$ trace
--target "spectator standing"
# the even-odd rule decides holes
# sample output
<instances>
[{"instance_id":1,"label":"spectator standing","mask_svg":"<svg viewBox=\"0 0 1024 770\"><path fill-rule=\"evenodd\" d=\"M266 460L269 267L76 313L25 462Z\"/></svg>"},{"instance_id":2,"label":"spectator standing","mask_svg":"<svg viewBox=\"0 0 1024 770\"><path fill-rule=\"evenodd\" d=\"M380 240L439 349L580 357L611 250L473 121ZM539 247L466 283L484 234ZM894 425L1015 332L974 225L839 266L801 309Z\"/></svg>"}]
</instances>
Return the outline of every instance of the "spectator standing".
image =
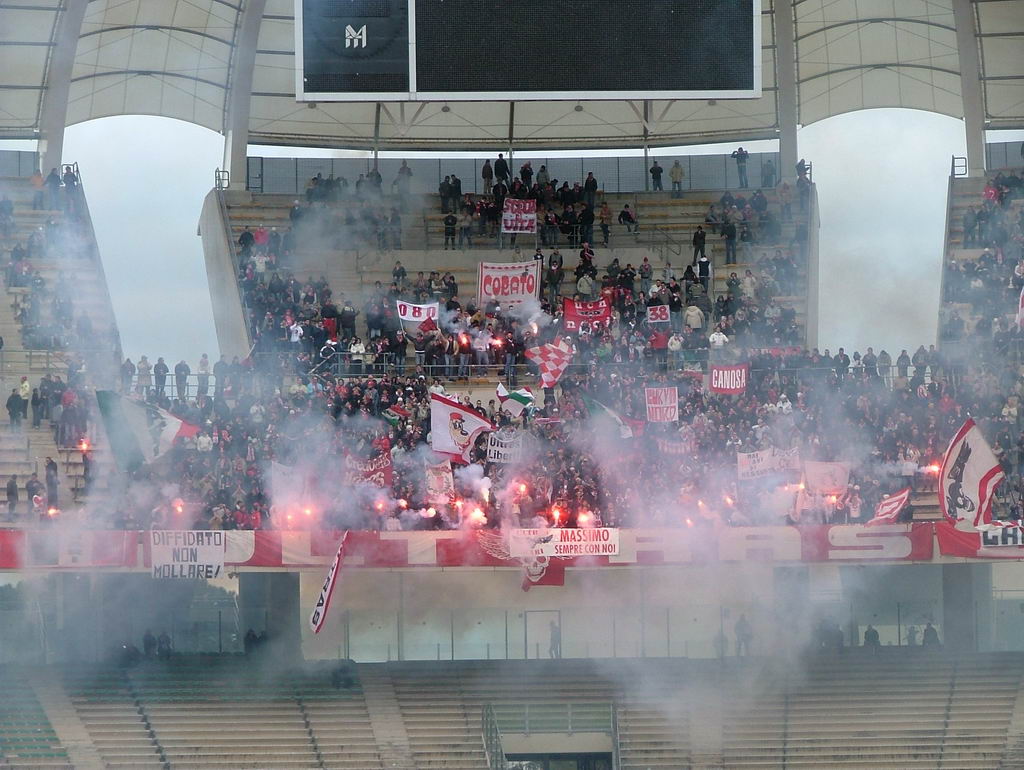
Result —
<instances>
[{"instance_id":1,"label":"spectator standing","mask_svg":"<svg viewBox=\"0 0 1024 770\"><path fill-rule=\"evenodd\" d=\"M47 498L47 506L53 508L59 507L59 503L58 488L59 484L58 477L58 467L55 461L50 457L46 457L45 462L45 479Z\"/></svg>"},{"instance_id":2,"label":"spectator standing","mask_svg":"<svg viewBox=\"0 0 1024 770\"><path fill-rule=\"evenodd\" d=\"M449 211L443 219L444 233L444 250L448 250L450 246L453 251L456 247L456 228L458 224L458 220L454 213Z\"/></svg>"},{"instance_id":3,"label":"spectator standing","mask_svg":"<svg viewBox=\"0 0 1024 770\"><path fill-rule=\"evenodd\" d=\"M736 264L736 249L737 229L735 224L731 220L724 223L721 229L721 234L725 241L725 262L727 265Z\"/></svg>"},{"instance_id":4,"label":"spectator standing","mask_svg":"<svg viewBox=\"0 0 1024 770\"><path fill-rule=\"evenodd\" d=\"M157 363L153 366L154 384L155 390L158 396L163 396L166 388L166 380L170 370L163 358L159 356Z\"/></svg>"},{"instance_id":5,"label":"spectator standing","mask_svg":"<svg viewBox=\"0 0 1024 770\"><path fill-rule=\"evenodd\" d=\"M747 161L749 154L742 146L735 150L731 153L731 157L735 160L736 164L739 181L739 188L744 189L748 188L747 165Z\"/></svg>"},{"instance_id":6,"label":"spectator standing","mask_svg":"<svg viewBox=\"0 0 1024 770\"><path fill-rule=\"evenodd\" d=\"M18 487L17 476L12 474L6 484L7 508L7 521L14 521L16 514L16 510L19 499L19 491Z\"/></svg>"},{"instance_id":7,"label":"spectator standing","mask_svg":"<svg viewBox=\"0 0 1024 770\"><path fill-rule=\"evenodd\" d=\"M187 388L188 378L191 374L191 370L186 361L183 359L176 364L174 371L177 396L179 400L184 401L187 399Z\"/></svg>"},{"instance_id":8,"label":"spectator standing","mask_svg":"<svg viewBox=\"0 0 1024 770\"><path fill-rule=\"evenodd\" d=\"M35 169L30 181L33 192L32 210L41 210L45 208L44 195L45 197L45 181L39 169Z\"/></svg>"},{"instance_id":9,"label":"spectator standing","mask_svg":"<svg viewBox=\"0 0 1024 770\"><path fill-rule=\"evenodd\" d=\"M664 170L655 158L652 166L649 170L652 182L652 191L663 191L662 175Z\"/></svg>"},{"instance_id":10,"label":"spectator standing","mask_svg":"<svg viewBox=\"0 0 1024 770\"><path fill-rule=\"evenodd\" d=\"M682 198L682 183L685 177L685 171L677 158L669 171L669 175L672 186L672 198Z\"/></svg>"},{"instance_id":11,"label":"spectator standing","mask_svg":"<svg viewBox=\"0 0 1024 770\"><path fill-rule=\"evenodd\" d=\"M593 172L588 172L587 176L584 182L583 188L584 192L584 200L588 207L592 212L596 206L596 196L598 189L598 182L594 176ZM584 240L590 240L586 238Z\"/></svg>"},{"instance_id":12,"label":"spectator standing","mask_svg":"<svg viewBox=\"0 0 1024 770\"><path fill-rule=\"evenodd\" d=\"M207 353L203 353L197 366L198 383L197 390L197 396L207 396L209 388L209 380L211 371L211 367Z\"/></svg>"},{"instance_id":13,"label":"spectator standing","mask_svg":"<svg viewBox=\"0 0 1024 770\"><path fill-rule=\"evenodd\" d=\"M493 186L494 171L492 167L489 159L484 161L481 171L482 186L485 194L490 192Z\"/></svg>"},{"instance_id":14,"label":"spectator standing","mask_svg":"<svg viewBox=\"0 0 1024 770\"><path fill-rule=\"evenodd\" d=\"M603 243L604 246L609 246L610 224L612 220L612 213L608 205L607 201L602 201L601 207L599 208L597 217L602 235Z\"/></svg>"},{"instance_id":15,"label":"spectator standing","mask_svg":"<svg viewBox=\"0 0 1024 770\"><path fill-rule=\"evenodd\" d=\"M706 233L703 229L699 224L692 238L693 252L693 263L695 265L699 257L706 256L705 248L706 246Z\"/></svg>"},{"instance_id":16,"label":"spectator standing","mask_svg":"<svg viewBox=\"0 0 1024 770\"><path fill-rule=\"evenodd\" d=\"M776 170L772 160L768 158L762 166L761 171L761 188L774 188L776 181Z\"/></svg>"},{"instance_id":17,"label":"spectator standing","mask_svg":"<svg viewBox=\"0 0 1024 770\"><path fill-rule=\"evenodd\" d=\"M502 153L499 153L497 158L493 166L494 177L499 183L508 184L510 171L508 163L504 158Z\"/></svg>"}]
</instances>

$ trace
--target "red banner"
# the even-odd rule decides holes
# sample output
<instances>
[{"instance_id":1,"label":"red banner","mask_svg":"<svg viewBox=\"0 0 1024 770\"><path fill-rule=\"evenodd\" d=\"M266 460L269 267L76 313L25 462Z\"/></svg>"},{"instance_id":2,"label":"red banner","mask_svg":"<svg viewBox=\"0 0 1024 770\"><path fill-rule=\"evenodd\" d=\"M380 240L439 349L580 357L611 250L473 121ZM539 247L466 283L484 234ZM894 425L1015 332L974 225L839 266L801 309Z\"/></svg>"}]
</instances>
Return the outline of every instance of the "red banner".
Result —
<instances>
[{"instance_id":1,"label":"red banner","mask_svg":"<svg viewBox=\"0 0 1024 770\"><path fill-rule=\"evenodd\" d=\"M346 477L349 483L367 482L372 483L379 487L391 488L393 480L393 469L390 449L366 460L360 460L350 455L345 456Z\"/></svg>"},{"instance_id":2,"label":"red banner","mask_svg":"<svg viewBox=\"0 0 1024 770\"><path fill-rule=\"evenodd\" d=\"M586 323L592 326L596 323L609 324L611 317L611 305L605 298L592 302L585 302L577 301L567 298L563 298L563 326L566 331L578 332L582 324Z\"/></svg>"},{"instance_id":3,"label":"red banner","mask_svg":"<svg viewBox=\"0 0 1024 770\"><path fill-rule=\"evenodd\" d=\"M735 395L743 394L747 387L749 372L749 364L723 366L719 365L712 365L710 369L710 391L717 393Z\"/></svg>"},{"instance_id":4,"label":"red banner","mask_svg":"<svg viewBox=\"0 0 1024 770\"><path fill-rule=\"evenodd\" d=\"M941 555L974 559L1004 559L1019 560L1024 559L1024 532L1018 527L1002 527L983 532L957 530L953 524L947 521L942 521L935 524L939 550Z\"/></svg>"}]
</instances>

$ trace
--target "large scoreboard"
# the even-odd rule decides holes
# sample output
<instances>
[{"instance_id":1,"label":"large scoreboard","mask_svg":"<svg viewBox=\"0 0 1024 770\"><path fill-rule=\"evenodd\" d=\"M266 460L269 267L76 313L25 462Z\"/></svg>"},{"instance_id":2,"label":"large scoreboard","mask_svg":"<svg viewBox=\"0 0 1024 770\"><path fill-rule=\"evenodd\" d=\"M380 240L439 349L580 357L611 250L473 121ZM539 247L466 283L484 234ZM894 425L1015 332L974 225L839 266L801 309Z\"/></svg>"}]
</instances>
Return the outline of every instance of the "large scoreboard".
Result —
<instances>
[{"instance_id":1,"label":"large scoreboard","mask_svg":"<svg viewBox=\"0 0 1024 770\"><path fill-rule=\"evenodd\" d=\"M562 4L540 0L296 0L296 95L304 101L412 101L755 98L761 95L761 0L563 0Z\"/></svg>"}]
</instances>

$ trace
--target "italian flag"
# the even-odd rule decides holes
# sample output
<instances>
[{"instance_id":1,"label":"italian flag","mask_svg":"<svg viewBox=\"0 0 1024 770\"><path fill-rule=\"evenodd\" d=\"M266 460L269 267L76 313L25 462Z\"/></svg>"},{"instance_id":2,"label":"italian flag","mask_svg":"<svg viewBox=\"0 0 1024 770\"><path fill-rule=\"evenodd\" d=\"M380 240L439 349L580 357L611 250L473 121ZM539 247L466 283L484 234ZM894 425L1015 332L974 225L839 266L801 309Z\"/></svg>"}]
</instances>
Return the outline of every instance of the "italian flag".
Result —
<instances>
[{"instance_id":1,"label":"italian flag","mask_svg":"<svg viewBox=\"0 0 1024 770\"><path fill-rule=\"evenodd\" d=\"M533 394L528 388L524 388L509 392L503 384L499 383L496 390L496 394L501 407L514 416L518 417L528 408L533 406L535 399Z\"/></svg>"},{"instance_id":2,"label":"italian flag","mask_svg":"<svg viewBox=\"0 0 1024 770\"><path fill-rule=\"evenodd\" d=\"M99 409L114 456L122 471L132 471L155 460L167 452L177 440L196 436L199 431L198 426L188 423L157 407L125 397L115 392L98 390L96 394Z\"/></svg>"},{"instance_id":3,"label":"italian flag","mask_svg":"<svg viewBox=\"0 0 1024 770\"><path fill-rule=\"evenodd\" d=\"M620 438L631 438L642 434L643 422L621 417L618 413L602 403L588 397L584 396L584 400L591 417L609 419L618 426Z\"/></svg>"},{"instance_id":4,"label":"italian flag","mask_svg":"<svg viewBox=\"0 0 1024 770\"><path fill-rule=\"evenodd\" d=\"M411 414L409 411L400 406L394 405L382 413L382 417L392 426L397 426L400 420L409 418Z\"/></svg>"}]
</instances>

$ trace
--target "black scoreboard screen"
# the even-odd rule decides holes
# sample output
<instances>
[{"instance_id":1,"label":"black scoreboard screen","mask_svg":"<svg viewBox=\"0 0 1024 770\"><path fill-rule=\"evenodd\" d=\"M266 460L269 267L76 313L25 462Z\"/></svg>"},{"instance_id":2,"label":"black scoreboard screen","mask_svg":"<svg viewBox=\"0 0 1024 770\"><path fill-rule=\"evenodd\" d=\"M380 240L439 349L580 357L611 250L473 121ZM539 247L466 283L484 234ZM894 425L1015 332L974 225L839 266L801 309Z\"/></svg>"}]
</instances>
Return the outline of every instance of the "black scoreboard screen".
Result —
<instances>
[{"instance_id":1,"label":"black scoreboard screen","mask_svg":"<svg viewBox=\"0 0 1024 770\"><path fill-rule=\"evenodd\" d=\"M309 101L344 101L588 99L753 98L761 94L760 0L568 0L560 4L539 0L296 0L297 99Z\"/></svg>"}]
</instances>

